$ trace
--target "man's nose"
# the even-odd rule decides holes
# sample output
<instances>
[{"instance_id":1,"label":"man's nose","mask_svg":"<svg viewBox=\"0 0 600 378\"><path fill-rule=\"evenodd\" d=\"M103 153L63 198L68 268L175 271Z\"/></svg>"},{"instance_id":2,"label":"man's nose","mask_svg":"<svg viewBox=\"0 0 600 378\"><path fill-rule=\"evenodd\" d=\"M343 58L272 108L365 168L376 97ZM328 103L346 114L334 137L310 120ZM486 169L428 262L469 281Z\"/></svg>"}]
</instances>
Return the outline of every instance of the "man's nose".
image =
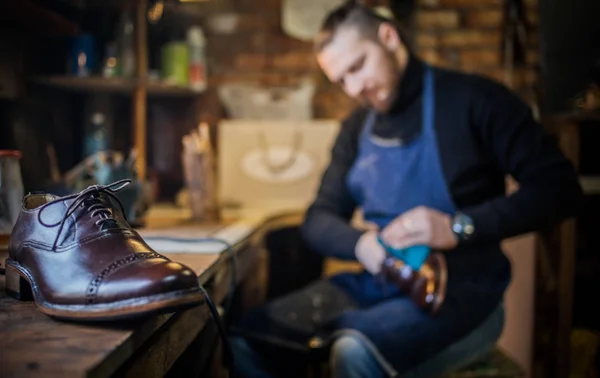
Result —
<instances>
[{"instance_id":1,"label":"man's nose","mask_svg":"<svg viewBox=\"0 0 600 378\"><path fill-rule=\"evenodd\" d=\"M357 77L349 77L345 79L345 90L348 95L352 97L356 97L359 96L362 91L363 87L362 80L361 80Z\"/></svg>"}]
</instances>

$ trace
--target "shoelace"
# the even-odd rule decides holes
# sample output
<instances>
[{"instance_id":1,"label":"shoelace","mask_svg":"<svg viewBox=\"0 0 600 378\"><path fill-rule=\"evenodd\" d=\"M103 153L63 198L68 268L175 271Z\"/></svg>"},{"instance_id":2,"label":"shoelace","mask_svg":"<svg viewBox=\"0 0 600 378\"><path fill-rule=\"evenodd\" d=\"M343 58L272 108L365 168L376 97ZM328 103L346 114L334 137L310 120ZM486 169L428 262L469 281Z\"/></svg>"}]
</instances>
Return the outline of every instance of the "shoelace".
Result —
<instances>
[{"instance_id":1,"label":"shoelace","mask_svg":"<svg viewBox=\"0 0 600 378\"><path fill-rule=\"evenodd\" d=\"M87 188L78 193L59 198L43 205L38 213L38 221L43 225L49 228L59 226L59 229L52 247L52 251L56 249L58 241L63 230L66 220L76 211L79 206L86 206L88 212L92 218L99 217L95 223L98 227L108 221L115 221L111 211L100 199L100 194L103 193L115 200L119 205L124 218L125 212L122 204L115 194L130 184L132 180L128 179L123 179L107 185L94 185ZM44 223L41 217L43 211L49 207L58 203L61 203L69 199L75 199L67 209L67 210L61 221L51 224ZM84 204L86 200L92 200L89 205Z\"/></svg>"}]
</instances>

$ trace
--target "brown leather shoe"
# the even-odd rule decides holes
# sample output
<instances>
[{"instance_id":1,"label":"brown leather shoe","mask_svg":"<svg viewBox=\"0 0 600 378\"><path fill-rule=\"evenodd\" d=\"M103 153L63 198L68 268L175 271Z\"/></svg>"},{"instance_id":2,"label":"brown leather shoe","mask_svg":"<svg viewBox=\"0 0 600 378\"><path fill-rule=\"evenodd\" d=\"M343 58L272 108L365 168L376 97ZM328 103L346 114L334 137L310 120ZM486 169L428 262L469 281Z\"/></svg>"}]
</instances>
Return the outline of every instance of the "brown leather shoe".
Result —
<instances>
[{"instance_id":1,"label":"brown leather shoe","mask_svg":"<svg viewBox=\"0 0 600 378\"><path fill-rule=\"evenodd\" d=\"M204 298L195 273L184 265L174 262L152 250L126 221L121 204L114 194L129 184L130 180L122 180L106 186L92 186L74 195L59 197L47 194L28 194L23 199L21 212L11 234L6 271L6 292L17 299L26 299L32 295L40 311L50 316L71 320L112 320L154 313L172 312L178 309L203 303Z\"/></svg>"},{"instance_id":2,"label":"brown leather shoe","mask_svg":"<svg viewBox=\"0 0 600 378\"><path fill-rule=\"evenodd\" d=\"M382 273L384 277L397 285L402 290L409 295L418 307L433 314L437 313L444 301L446 292L447 280L447 269L445 257L441 252L432 252L418 272L414 270L400 260L390 256L385 259L382 264Z\"/></svg>"}]
</instances>

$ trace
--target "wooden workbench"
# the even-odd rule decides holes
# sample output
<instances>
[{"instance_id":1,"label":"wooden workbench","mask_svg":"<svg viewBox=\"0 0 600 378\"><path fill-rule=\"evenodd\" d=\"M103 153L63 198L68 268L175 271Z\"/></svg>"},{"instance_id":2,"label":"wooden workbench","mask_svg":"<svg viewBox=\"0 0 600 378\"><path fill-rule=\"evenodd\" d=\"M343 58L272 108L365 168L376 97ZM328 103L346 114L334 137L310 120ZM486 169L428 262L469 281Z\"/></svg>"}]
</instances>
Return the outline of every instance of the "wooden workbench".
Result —
<instances>
[{"instance_id":1,"label":"wooden workbench","mask_svg":"<svg viewBox=\"0 0 600 378\"><path fill-rule=\"evenodd\" d=\"M142 320L99 325L77 324L57 321L39 312L33 302L21 302L7 296L4 291L4 277L0 275L0 377L6 378L49 377L113 377L117 376L138 377L161 377L169 374L178 375L176 363L185 352L196 365L207 364L219 342L218 335L209 311L208 306L204 305L178 313L157 316ZM237 260L236 282L245 282L239 286L245 307L258 304L263 296L264 278L260 268L261 242L264 234L273 228L297 223L300 218L299 214L292 213L273 216L254 217L241 223L252 226L249 233L229 237ZM197 273L202 283L215 303L221 303L231 286L231 261L224 245L215 246L216 250L202 253L166 253L159 251L174 260L187 265ZM204 225L196 225L195 237L214 236L228 229L229 225ZM176 219L158 218L149 229L172 227L178 223ZM201 368L185 364L185 369Z\"/></svg>"}]
</instances>

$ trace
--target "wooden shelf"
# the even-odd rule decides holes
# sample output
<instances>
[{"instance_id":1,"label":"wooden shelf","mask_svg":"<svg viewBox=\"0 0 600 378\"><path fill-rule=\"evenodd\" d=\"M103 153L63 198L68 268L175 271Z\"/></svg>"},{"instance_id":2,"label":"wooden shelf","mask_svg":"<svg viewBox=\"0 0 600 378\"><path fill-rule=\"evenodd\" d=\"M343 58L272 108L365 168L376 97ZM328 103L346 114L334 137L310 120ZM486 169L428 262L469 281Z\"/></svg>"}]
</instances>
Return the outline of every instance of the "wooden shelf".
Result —
<instances>
[{"instance_id":1,"label":"wooden shelf","mask_svg":"<svg viewBox=\"0 0 600 378\"><path fill-rule=\"evenodd\" d=\"M178 96L189 97L201 95L203 91L197 91L187 87L177 86L158 81L139 82L135 79L115 78L107 78L95 76L86 77L68 76L50 76L48 77L38 77L33 80L33 83L41 85L79 92L91 92L110 93L126 95L133 95L138 84L144 86L147 91L148 96L159 97L174 97Z\"/></svg>"},{"instance_id":2,"label":"wooden shelf","mask_svg":"<svg viewBox=\"0 0 600 378\"><path fill-rule=\"evenodd\" d=\"M57 88L74 91L95 92L103 92L129 94L135 89L135 83L130 80L119 78L87 77L65 76L50 76L48 77L38 77L33 79L33 83Z\"/></svg>"},{"instance_id":3,"label":"wooden shelf","mask_svg":"<svg viewBox=\"0 0 600 378\"><path fill-rule=\"evenodd\" d=\"M154 97L165 96L186 96L191 97L200 95L205 91L201 90L195 90L188 87L184 87L167 84L163 82L159 82L151 81L146 84L148 95Z\"/></svg>"},{"instance_id":4,"label":"wooden shelf","mask_svg":"<svg viewBox=\"0 0 600 378\"><path fill-rule=\"evenodd\" d=\"M4 27L10 27L26 33L34 34L46 37L50 37L74 35L78 32L78 25L72 22L62 15L49 9L46 9L38 3L31 0L17 0L15 1L0 1L0 22L2 22Z\"/></svg>"}]
</instances>

